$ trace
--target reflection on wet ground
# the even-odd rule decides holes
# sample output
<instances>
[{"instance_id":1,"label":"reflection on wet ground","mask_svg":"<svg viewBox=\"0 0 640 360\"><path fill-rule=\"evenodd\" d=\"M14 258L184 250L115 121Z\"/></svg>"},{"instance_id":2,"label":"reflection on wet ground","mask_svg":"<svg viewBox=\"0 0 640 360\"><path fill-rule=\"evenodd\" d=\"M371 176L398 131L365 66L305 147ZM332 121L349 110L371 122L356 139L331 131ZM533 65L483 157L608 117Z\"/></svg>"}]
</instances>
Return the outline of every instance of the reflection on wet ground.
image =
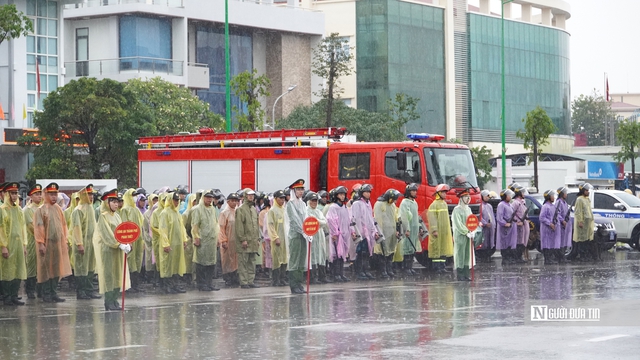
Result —
<instances>
[{"instance_id":1,"label":"reflection on wet ground","mask_svg":"<svg viewBox=\"0 0 640 360\"><path fill-rule=\"evenodd\" d=\"M501 267L499 259L478 266L474 283L455 282L452 275L425 274L416 278L387 281L353 282L345 284L313 286L311 296L291 296L287 288L227 289L213 293L191 291L186 294L127 296L125 312L104 312L102 300L83 302L71 298L71 293L63 293L68 302L54 305L31 300L23 307L0 307L0 358L18 357L31 359L90 358L150 358L177 359L181 358L260 359L384 358L397 356L424 357L445 356L479 358L473 347L477 344L500 349L505 338L511 337L515 342L540 343L549 332L566 332L568 328L533 328L524 326L524 308L526 300L640 299L639 252L607 254L602 263L545 266L534 261L527 266ZM637 327L626 327L625 342L639 343L640 333ZM610 334L604 330L596 330L591 336L597 339L597 334ZM530 357L517 351L508 357ZM481 334L489 334L491 342L466 339L488 339ZM549 359L564 353L545 353ZM506 355L496 349L492 356ZM459 345L460 352L451 351ZM532 340L528 334L538 334Z\"/></svg>"}]
</instances>

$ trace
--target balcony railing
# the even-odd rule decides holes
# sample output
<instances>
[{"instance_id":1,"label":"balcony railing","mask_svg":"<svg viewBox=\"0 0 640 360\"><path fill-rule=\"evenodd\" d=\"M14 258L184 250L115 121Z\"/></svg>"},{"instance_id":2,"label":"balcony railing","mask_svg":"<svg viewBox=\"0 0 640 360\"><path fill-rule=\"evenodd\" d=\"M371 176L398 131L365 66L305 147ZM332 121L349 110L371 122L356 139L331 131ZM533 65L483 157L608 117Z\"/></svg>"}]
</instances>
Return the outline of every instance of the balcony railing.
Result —
<instances>
[{"instance_id":1,"label":"balcony railing","mask_svg":"<svg viewBox=\"0 0 640 360\"><path fill-rule=\"evenodd\" d=\"M101 6L105 6L127 4L141 4L158 5L172 7L184 7L184 0L86 0L80 3L72 4L66 4L65 8L71 9L76 8L84 8Z\"/></svg>"},{"instance_id":2,"label":"balcony railing","mask_svg":"<svg viewBox=\"0 0 640 360\"><path fill-rule=\"evenodd\" d=\"M99 76L122 73L143 73L162 74L182 76L184 71L184 61L179 61L168 59L162 59L146 57L123 57L123 58L65 62L66 73L66 77Z\"/></svg>"}]
</instances>

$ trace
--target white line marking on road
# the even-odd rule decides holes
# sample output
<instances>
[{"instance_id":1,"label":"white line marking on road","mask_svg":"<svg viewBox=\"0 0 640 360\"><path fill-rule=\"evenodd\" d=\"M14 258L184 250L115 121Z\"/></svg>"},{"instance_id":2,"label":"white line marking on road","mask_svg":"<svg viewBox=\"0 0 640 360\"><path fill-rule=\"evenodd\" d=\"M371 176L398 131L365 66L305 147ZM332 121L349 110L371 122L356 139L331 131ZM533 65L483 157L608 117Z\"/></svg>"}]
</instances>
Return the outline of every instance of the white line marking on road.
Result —
<instances>
[{"instance_id":1,"label":"white line marking on road","mask_svg":"<svg viewBox=\"0 0 640 360\"><path fill-rule=\"evenodd\" d=\"M19 319L17 318L0 318L0 321L15 320Z\"/></svg>"},{"instance_id":2,"label":"white line marking on road","mask_svg":"<svg viewBox=\"0 0 640 360\"><path fill-rule=\"evenodd\" d=\"M290 327L290 329L299 329L310 328L323 327L330 326L339 325L342 323L325 323L321 324L316 324L312 325L298 326Z\"/></svg>"},{"instance_id":3,"label":"white line marking on road","mask_svg":"<svg viewBox=\"0 0 640 360\"><path fill-rule=\"evenodd\" d=\"M71 316L71 314L55 314L53 315L44 315L38 316L42 318L49 317L56 317Z\"/></svg>"},{"instance_id":4,"label":"white line marking on road","mask_svg":"<svg viewBox=\"0 0 640 360\"><path fill-rule=\"evenodd\" d=\"M193 306L210 305L218 305L221 303L217 302L207 302L205 303L200 303L190 304L188 305Z\"/></svg>"},{"instance_id":5,"label":"white line marking on road","mask_svg":"<svg viewBox=\"0 0 640 360\"><path fill-rule=\"evenodd\" d=\"M235 301L241 302L258 301L263 300L260 298L253 298L249 299L243 299L237 300Z\"/></svg>"},{"instance_id":6,"label":"white line marking on road","mask_svg":"<svg viewBox=\"0 0 640 360\"><path fill-rule=\"evenodd\" d=\"M142 308L146 310L156 309L171 308L175 307L172 305L168 305L170 306L160 306L152 307L148 307Z\"/></svg>"},{"instance_id":7,"label":"white line marking on road","mask_svg":"<svg viewBox=\"0 0 640 360\"><path fill-rule=\"evenodd\" d=\"M586 340L589 342L599 342L606 341L619 338L625 337L629 337L631 335L623 334L615 334L617 335L613 335L601 337L590 339Z\"/></svg>"},{"instance_id":8,"label":"white line marking on road","mask_svg":"<svg viewBox=\"0 0 640 360\"><path fill-rule=\"evenodd\" d=\"M579 294L572 294L573 297L576 297L590 295L598 295L601 293L581 293Z\"/></svg>"},{"instance_id":9,"label":"white line marking on road","mask_svg":"<svg viewBox=\"0 0 640 360\"><path fill-rule=\"evenodd\" d=\"M452 310L464 310L478 308L486 307L487 306L477 305L475 306L473 306L461 307L449 309Z\"/></svg>"},{"instance_id":10,"label":"white line marking on road","mask_svg":"<svg viewBox=\"0 0 640 360\"><path fill-rule=\"evenodd\" d=\"M145 347L148 345L126 345L124 346L108 347L104 348L100 348L84 350L80 350L77 352L87 353L91 353L105 351L116 350L130 348L134 348Z\"/></svg>"}]
</instances>

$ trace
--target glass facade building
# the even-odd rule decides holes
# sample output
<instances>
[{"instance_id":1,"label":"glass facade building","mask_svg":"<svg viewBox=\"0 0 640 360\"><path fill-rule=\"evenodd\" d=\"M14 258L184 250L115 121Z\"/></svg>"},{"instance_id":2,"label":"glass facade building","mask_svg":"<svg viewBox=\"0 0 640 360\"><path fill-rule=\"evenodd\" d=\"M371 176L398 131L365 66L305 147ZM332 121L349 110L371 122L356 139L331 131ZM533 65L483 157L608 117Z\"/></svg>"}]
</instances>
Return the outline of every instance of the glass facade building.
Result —
<instances>
[{"instance_id":1,"label":"glass facade building","mask_svg":"<svg viewBox=\"0 0 640 360\"><path fill-rule=\"evenodd\" d=\"M356 63L358 108L370 111L387 111L387 100L395 97L395 93L403 93L419 99L418 108L420 119L406 124L406 132L427 132L446 134L445 99L444 19L444 9L436 7L394 0L369 0L356 2Z\"/></svg>"},{"instance_id":2,"label":"glass facade building","mask_svg":"<svg viewBox=\"0 0 640 360\"><path fill-rule=\"evenodd\" d=\"M522 119L526 117L526 113L538 106L542 107L553 121L557 129L556 134L570 135L570 71L569 45L570 35L561 29L505 20L505 88L506 120L505 125L508 142L522 142L515 138L515 132L523 127ZM470 77L470 141L500 142L501 137L501 22L500 18L468 12Z\"/></svg>"},{"instance_id":3,"label":"glass facade building","mask_svg":"<svg viewBox=\"0 0 640 360\"><path fill-rule=\"evenodd\" d=\"M119 32L120 70L150 70L164 72L169 71L168 67L172 65L172 24L170 19L155 18L149 17L126 15L119 18Z\"/></svg>"},{"instance_id":4,"label":"glass facade building","mask_svg":"<svg viewBox=\"0 0 640 360\"><path fill-rule=\"evenodd\" d=\"M225 102L225 43L224 28L219 26L214 26L198 25L196 35L196 63L208 64L209 70L210 84L209 89L203 90L198 90L197 94L200 99L209 103L211 111L221 115L224 117L226 113ZM253 68L253 46L251 32L236 28L230 29L229 43L230 47L230 73L232 77L245 71L251 71ZM231 106L241 107L241 103L238 97L234 95L232 90L231 99Z\"/></svg>"}]
</instances>

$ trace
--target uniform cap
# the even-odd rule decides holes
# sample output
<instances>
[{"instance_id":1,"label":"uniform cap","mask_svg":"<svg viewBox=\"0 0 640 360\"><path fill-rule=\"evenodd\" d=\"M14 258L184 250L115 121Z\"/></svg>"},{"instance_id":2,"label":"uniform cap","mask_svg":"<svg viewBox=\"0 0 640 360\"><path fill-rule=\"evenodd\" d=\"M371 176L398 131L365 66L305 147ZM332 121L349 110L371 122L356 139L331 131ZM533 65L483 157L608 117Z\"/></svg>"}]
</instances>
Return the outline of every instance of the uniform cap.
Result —
<instances>
[{"instance_id":1,"label":"uniform cap","mask_svg":"<svg viewBox=\"0 0 640 360\"><path fill-rule=\"evenodd\" d=\"M7 192L17 192L19 189L19 184L16 182L9 182L5 184L4 191Z\"/></svg>"},{"instance_id":2,"label":"uniform cap","mask_svg":"<svg viewBox=\"0 0 640 360\"><path fill-rule=\"evenodd\" d=\"M58 192L59 190L59 186L57 183L53 182L49 184L45 187L45 192L49 193L54 192Z\"/></svg>"},{"instance_id":3,"label":"uniform cap","mask_svg":"<svg viewBox=\"0 0 640 360\"><path fill-rule=\"evenodd\" d=\"M293 189L296 188L304 188L305 180L303 179L299 179L294 182L294 183L289 186L289 188Z\"/></svg>"},{"instance_id":4,"label":"uniform cap","mask_svg":"<svg viewBox=\"0 0 640 360\"><path fill-rule=\"evenodd\" d=\"M251 195L255 195L255 191L250 188L245 188L243 191L244 196Z\"/></svg>"},{"instance_id":5,"label":"uniform cap","mask_svg":"<svg viewBox=\"0 0 640 360\"><path fill-rule=\"evenodd\" d=\"M314 200L318 201L320 198L318 194L314 192L310 192L304 197L304 201L306 202Z\"/></svg>"},{"instance_id":6,"label":"uniform cap","mask_svg":"<svg viewBox=\"0 0 640 360\"><path fill-rule=\"evenodd\" d=\"M28 196L30 196L36 193L37 192L41 192L42 190L42 185L38 184L35 184L28 192Z\"/></svg>"},{"instance_id":7,"label":"uniform cap","mask_svg":"<svg viewBox=\"0 0 640 360\"><path fill-rule=\"evenodd\" d=\"M468 187L467 189L460 190L457 194L458 198L461 198L463 196L471 195L470 194Z\"/></svg>"},{"instance_id":8,"label":"uniform cap","mask_svg":"<svg viewBox=\"0 0 640 360\"><path fill-rule=\"evenodd\" d=\"M286 195L285 195L283 190L277 190L273 195L274 198L286 198Z\"/></svg>"},{"instance_id":9,"label":"uniform cap","mask_svg":"<svg viewBox=\"0 0 640 360\"><path fill-rule=\"evenodd\" d=\"M206 190L203 195L205 197L210 197L214 198L215 196L214 191L210 189L211 190Z\"/></svg>"},{"instance_id":10,"label":"uniform cap","mask_svg":"<svg viewBox=\"0 0 640 360\"><path fill-rule=\"evenodd\" d=\"M113 189L104 193L101 198L102 201L106 201L111 198L118 199L118 194L117 189Z\"/></svg>"},{"instance_id":11,"label":"uniform cap","mask_svg":"<svg viewBox=\"0 0 640 360\"><path fill-rule=\"evenodd\" d=\"M234 192L230 193L227 197L227 200L239 200L240 198L237 193L232 193Z\"/></svg>"}]
</instances>

